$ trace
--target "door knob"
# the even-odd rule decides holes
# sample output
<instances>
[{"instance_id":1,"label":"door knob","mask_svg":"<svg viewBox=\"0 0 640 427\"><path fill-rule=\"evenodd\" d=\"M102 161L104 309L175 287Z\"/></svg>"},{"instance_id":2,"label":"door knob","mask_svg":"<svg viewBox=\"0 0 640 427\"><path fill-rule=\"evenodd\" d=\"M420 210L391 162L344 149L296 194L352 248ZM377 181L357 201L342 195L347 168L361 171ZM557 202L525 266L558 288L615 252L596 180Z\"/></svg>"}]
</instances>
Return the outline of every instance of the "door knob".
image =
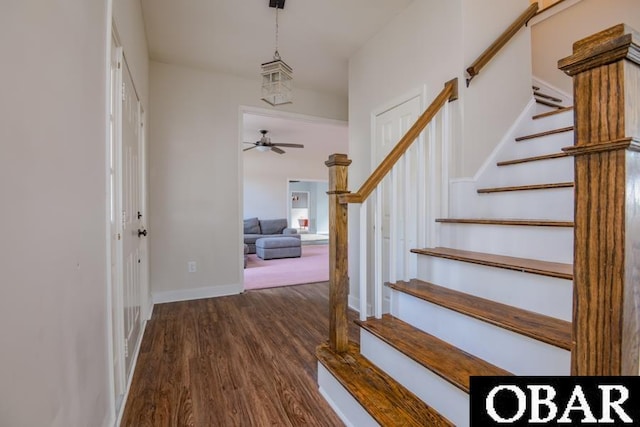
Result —
<instances>
[{"instance_id":1,"label":"door knob","mask_svg":"<svg viewBox=\"0 0 640 427\"><path fill-rule=\"evenodd\" d=\"M147 230L146 229L140 230L142 229L138 229L138 237L145 236L146 238L147 234Z\"/></svg>"}]
</instances>

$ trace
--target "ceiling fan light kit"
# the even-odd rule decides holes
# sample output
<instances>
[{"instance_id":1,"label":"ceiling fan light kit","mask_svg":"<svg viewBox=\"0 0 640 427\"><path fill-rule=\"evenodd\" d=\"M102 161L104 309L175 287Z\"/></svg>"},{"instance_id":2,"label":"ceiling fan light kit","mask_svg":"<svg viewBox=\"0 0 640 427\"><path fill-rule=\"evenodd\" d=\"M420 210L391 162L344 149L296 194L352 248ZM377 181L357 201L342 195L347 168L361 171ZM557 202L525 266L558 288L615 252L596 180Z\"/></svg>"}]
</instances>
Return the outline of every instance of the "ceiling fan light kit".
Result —
<instances>
[{"instance_id":1,"label":"ceiling fan light kit","mask_svg":"<svg viewBox=\"0 0 640 427\"><path fill-rule=\"evenodd\" d=\"M276 9L276 17L275 50L272 62L261 63L262 87L262 100L273 106L292 103L293 80L292 76L293 72L292 68L282 60L278 51L278 9L283 9L285 0L269 0L269 6Z\"/></svg>"}]
</instances>

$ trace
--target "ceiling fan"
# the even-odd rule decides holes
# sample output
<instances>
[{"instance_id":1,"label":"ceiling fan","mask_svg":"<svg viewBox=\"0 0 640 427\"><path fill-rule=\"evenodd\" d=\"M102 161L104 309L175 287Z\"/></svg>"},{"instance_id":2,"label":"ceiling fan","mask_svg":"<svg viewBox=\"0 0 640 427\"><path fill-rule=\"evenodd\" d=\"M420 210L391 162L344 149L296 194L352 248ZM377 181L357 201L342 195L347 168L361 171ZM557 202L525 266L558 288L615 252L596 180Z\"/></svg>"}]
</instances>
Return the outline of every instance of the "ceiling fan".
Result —
<instances>
[{"instance_id":1,"label":"ceiling fan","mask_svg":"<svg viewBox=\"0 0 640 427\"><path fill-rule=\"evenodd\" d=\"M270 150L275 152L279 154L284 154L285 151L277 147L304 148L304 145L300 144L276 143L271 143L271 139L267 136L268 130L261 130L259 131L262 135L261 139L255 142L243 142L246 144L253 144L253 146L245 149L242 151L247 151L256 148L260 151L264 152Z\"/></svg>"}]
</instances>

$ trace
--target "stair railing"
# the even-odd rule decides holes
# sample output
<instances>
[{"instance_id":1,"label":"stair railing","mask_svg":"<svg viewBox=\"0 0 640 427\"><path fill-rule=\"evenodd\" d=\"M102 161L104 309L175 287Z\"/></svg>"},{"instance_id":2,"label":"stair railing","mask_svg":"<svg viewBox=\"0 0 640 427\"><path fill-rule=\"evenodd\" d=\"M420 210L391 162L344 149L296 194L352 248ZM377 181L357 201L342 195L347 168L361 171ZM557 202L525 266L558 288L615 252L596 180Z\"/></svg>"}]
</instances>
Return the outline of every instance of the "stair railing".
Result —
<instances>
[{"instance_id":1,"label":"stair railing","mask_svg":"<svg viewBox=\"0 0 640 427\"><path fill-rule=\"evenodd\" d=\"M475 76L479 74L481 69L490 62L493 58L513 37L520 29L526 25L531 18L535 16L538 10L538 3L533 3L519 16L515 20L466 70L469 77L466 80L466 85L468 86Z\"/></svg>"},{"instance_id":2,"label":"stair railing","mask_svg":"<svg viewBox=\"0 0 640 427\"><path fill-rule=\"evenodd\" d=\"M428 233L427 226L427 193L434 194L435 182L428 183L426 162L428 158L433 165L436 150L440 152L440 174L438 185L448 182L450 113L446 105L458 98L458 83L456 78L447 82L442 90L364 183L356 193L347 191L348 167L351 162L345 154L333 154L325 164L329 167L329 195L330 261L330 321L329 342L332 349L337 352L346 352L348 344L348 324L347 315L349 286L348 271L348 203L360 204L360 214L359 307L361 320L366 320L371 302L375 317L381 318L383 310L383 197L383 182L387 183L390 210L389 235L388 281L394 282L400 278L407 280L418 270L415 260L411 263L409 250L412 245L425 245ZM374 252L373 293L369 293L369 232L370 204L374 209ZM414 142L429 125L430 151L422 138L416 149L411 149ZM447 194L445 190L437 204L448 206ZM413 223L408 220L410 211L415 213ZM433 123L435 117L440 117L440 127ZM417 241L410 239L409 235L418 235ZM435 145L437 138L442 144L438 149ZM368 198L375 193L374 201Z\"/></svg>"}]
</instances>

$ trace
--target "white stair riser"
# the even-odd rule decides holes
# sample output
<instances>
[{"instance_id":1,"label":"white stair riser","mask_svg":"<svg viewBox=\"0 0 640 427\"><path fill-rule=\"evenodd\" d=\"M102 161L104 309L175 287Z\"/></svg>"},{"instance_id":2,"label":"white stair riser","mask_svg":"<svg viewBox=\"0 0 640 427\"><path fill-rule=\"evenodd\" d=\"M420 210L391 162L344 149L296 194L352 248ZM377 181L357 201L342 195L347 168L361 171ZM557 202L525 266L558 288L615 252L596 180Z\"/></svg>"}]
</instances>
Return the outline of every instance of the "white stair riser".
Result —
<instances>
[{"instance_id":1,"label":"white stair riser","mask_svg":"<svg viewBox=\"0 0 640 427\"><path fill-rule=\"evenodd\" d=\"M504 149L500 151L498 156L496 156L496 163L499 161L543 155L554 153L561 152L563 148L573 145L573 132L565 132L554 134L516 142L505 145Z\"/></svg>"},{"instance_id":2,"label":"white stair riser","mask_svg":"<svg viewBox=\"0 0 640 427\"><path fill-rule=\"evenodd\" d=\"M523 123L518 129L518 135L523 135L537 133L555 129L562 128L574 125L574 113L572 109L567 111L538 119L531 119Z\"/></svg>"},{"instance_id":3,"label":"white stair riser","mask_svg":"<svg viewBox=\"0 0 640 427\"><path fill-rule=\"evenodd\" d=\"M557 108L547 106L536 102L536 104L534 108L535 112L534 115L548 112L557 110ZM563 107L571 105L572 104L566 103L560 103Z\"/></svg>"},{"instance_id":4,"label":"white stair riser","mask_svg":"<svg viewBox=\"0 0 640 427\"><path fill-rule=\"evenodd\" d=\"M476 193L477 183L467 182L455 182L451 187L451 203L450 218L518 218L556 220L567 221L574 217L574 208L573 203L574 193L573 188L546 190L506 192L483 194Z\"/></svg>"},{"instance_id":5,"label":"white stair riser","mask_svg":"<svg viewBox=\"0 0 640 427\"><path fill-rule=\"evenodd\" d=\"M464 409L469 407L469 395L448 382L370 333L361 329L361 353L368 359L425 402L459 427L469 426L468 411Z\"/></svg>"},{"instance_id":6,"label":"white stair riser","mask_svg":"<svg viewBox=\"0 0 640 427\"><path fill-rule=\"evenodd\" d=\"M319 361L318 364L318 383L320 392L347 427L379 427L379 425L357 401L339 382Z\"/></svg>"},{"instance_id":7,"label":"white stair riser","mask_svg":"<svg viewBox=\"0 0 640 427\"><path fill-rule=\"evenodd\" d=\"M559 348L455 312L400 292L394 291L392 295L392 314L404 321L457 347L517 375L528 375L532 376L545 375L570 375L570 352Z\"/></svg>"},{"instance_id":8,"label":"white stair riser","mask_svg":"<svg viewBox=\"0 0 640 427\"><path fill-rule=\"evenodd\" d=\"M487 171L482 178L478 180L477 184L478 188L497 187L507 187L538 184L568 182L574 182L574 165L572 156L548 160L529 162L493 168ZM552 191L550 190L535 190L538 191Z\"/></svg>"},{"instance_id":9,"label":"white stair riser","mask_svg":"<svg viewBox=\"0 0 640 427\"><path fill-rule=\"evenodd\" d=\"M552 227L497 225L471 224L440 224L439 246L457 249L523 258L528 258L561 263L573 263L573 227Z\"/></svg>"},{"instance_id":10,"label":"white stair riser","mask_svg":"<svg viewBox=\"0 0 640 427\"><path fill-rule=\"evenodd\" d=\"M418 259L418 273L417 278L421 280L490 300L568 321L572 319L572 294L573 286L572 281L516 271L421 255Z\"/></svg>"}]
</instances>

